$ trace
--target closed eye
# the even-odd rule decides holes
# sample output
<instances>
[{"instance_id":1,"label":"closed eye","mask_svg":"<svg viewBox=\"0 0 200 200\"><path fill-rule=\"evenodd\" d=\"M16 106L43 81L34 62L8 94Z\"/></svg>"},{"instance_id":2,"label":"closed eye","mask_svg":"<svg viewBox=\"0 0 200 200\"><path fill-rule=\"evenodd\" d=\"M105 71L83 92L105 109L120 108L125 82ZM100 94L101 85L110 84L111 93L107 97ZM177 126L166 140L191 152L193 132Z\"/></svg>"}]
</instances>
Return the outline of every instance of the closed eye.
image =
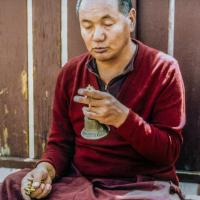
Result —
<instances>
[{"instance_id":1,"label":"closed eye","mask_svg":"<svg viewBox=\"0 0 200 200\"><path fill-rule=\"evenodd\" d=\"M92 23L87 21L83 21L81 24L83 28L84 27L85 29L89 29L92 28Z\"/></svg>"},{"instance_id":2,"label":"closed eye","mask_svg":"<svg viewBox=\"0 0 200 200\"><path fill-rule=\"evenodd\" d=\"M103 25L109 27L113 25L113 23L106 23Z\"/></svg>"},{"instance_id":3,"label":"closed eye","mask_svg":"<svg viewBox=\"0 0 200 200\"><path fill-rule=\"evenodd\" d=\"M84 26L85 29L91 29L93 27L91 26Z\"/></svg>"}]
</instances>

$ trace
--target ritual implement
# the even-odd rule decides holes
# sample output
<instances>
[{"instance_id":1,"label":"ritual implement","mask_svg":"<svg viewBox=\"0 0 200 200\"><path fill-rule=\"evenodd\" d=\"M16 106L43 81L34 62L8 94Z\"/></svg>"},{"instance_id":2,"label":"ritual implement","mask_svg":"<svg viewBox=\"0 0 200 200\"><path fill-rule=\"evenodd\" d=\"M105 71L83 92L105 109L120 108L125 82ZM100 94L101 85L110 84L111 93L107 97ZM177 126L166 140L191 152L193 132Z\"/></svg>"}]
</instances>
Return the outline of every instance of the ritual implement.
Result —
<instances>
[{"instance_id":1,"label":"ritual implement","mask_svg":"<svg viewBox=\"0 0 200 200\"><path fill-rule=\"evenodd\" d=\"M109 132L110 129L108 125L102 124L96 120L88 118L89 117L84 117L84 127L82 131L81 132L82 137L89 140L97 140L107 136ZM91 91L96 90L91 86L89 84L87 88L85 88L89 91ZM90 97L86 97L89 98L89 102L93 99ZM91 105L89 104L89 108L91 108Z\"/></svg>"}]
</instances>

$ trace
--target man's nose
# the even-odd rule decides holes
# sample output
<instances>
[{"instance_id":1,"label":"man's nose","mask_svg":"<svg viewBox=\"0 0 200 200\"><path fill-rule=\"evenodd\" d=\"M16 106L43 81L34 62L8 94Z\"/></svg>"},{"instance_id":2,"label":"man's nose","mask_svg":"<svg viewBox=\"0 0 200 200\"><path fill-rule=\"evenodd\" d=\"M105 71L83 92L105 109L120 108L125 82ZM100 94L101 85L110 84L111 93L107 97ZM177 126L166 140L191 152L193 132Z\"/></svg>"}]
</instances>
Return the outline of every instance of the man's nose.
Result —
<instances>
[{"instance_id":1,"label":"man's nose","mask_svg":"<svg viewBox=\"0 0 200 200\"><path fill-rule=\"evenodd\" d=\"M105 38L105 33L103 28L101 27L96 27L93 34L93 40L98 42L99 41L103 41Z\"/></svg>"}]
</instances>

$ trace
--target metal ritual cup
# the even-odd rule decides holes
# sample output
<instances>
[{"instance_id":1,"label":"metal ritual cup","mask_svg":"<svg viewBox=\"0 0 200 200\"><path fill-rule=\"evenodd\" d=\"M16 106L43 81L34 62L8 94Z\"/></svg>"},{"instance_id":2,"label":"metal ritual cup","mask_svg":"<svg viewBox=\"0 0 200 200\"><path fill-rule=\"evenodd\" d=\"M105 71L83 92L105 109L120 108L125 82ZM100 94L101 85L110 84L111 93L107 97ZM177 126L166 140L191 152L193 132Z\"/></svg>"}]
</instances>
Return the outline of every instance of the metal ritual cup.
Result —
<instances>
[{"instance_id":1,"label":"metal ritual cup","mask_svg":"<svg viewBox=\"0 0 200 200\"><path fill-rule=\"evenodd\" d=\"M109 132L109 127L105 125L100 123L97 121L93 119L90 119L86 117L84 119L84 128L81 132L82 137L89 140L97 140L107 136Z\"/></svg>"},{"instance_id":2,"label":"metal ritual cup","mask_svg":"<svg viewBox=\"0 0 200 200\"><path fill-rule=\"evenodd\" d=\"M96 120L85 117L84 118L84 127L82 131L81 132L82 137L89 140L97 140L102 138L108 135L108 134L110 130L109 126L102 124ZM93 86L89 85L88 85L86 89L89 91L95 90ZM89 106L90 108L90 105Z\"/></svg>"}]
</instances>

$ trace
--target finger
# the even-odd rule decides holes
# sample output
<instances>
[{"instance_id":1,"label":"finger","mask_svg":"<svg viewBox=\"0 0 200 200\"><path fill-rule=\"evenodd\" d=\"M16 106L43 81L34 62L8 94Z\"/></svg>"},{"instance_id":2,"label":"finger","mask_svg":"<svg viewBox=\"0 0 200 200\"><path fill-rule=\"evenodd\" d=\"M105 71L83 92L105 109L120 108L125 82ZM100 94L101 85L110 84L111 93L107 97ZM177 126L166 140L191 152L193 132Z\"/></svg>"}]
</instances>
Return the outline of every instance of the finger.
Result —
<instances>
[{"instance_id":1,"label":"finger","mask_svg":"<svg viewBox=\"0 0 200 200\"><path fill-rule=\"evenodd\" d=\"M45 178L38 189L37 188L35 192L31 193L31 197L33 198L37 198L41 196L44 191L46 187L46 185L51 185L52 184L52 180L50 176L49 175L46 179Z\"/></svg>"},{"instance_id":2,"label":"finger","mask_svg":"<svg viewBox=\"0 0 200 200\"><path fill-rule=\"evenodd\" d=\"M83 107L82 110L84 114L89 113L93 113L98 114L99 112L97 108L96 109L93 107Z\"/></svg>"},{"instance_id":3,"label":"finger","mask_svg":"<svg viewBox=\"0 0 200 200\"><path fill-rule=\"evenodd\" d=\"M93 113L98 115L100 117L105 117L107 109L104 107L97 107L92 106L88 107L83 107L83 111L85 111L89 113Z\"/></svg>"},{"instance_id":4,"label":"finger","mask_svg":"<svg viewBox=\"0 0 200 200\"><path fill-rule=\"evenodd\" d=\"M99 119L99 114L94 112L89 111L87 107L84 107L83 109L83 113L87 118L94 119L98 121Z\"/></svg>"},{"instance_id":5,"label":"finger","mask_svg":"<svg viewBox=\"0 0 200 200\"><path fill-rule=\"evenodd\" d=\"M50 184L51 185L52 184L52 180L50 176L48 176L44 181L45 186L46 184Z\"/></svg>"},{"instance_id":6,"label":"finger","mask_svg":"<svg viewBox=\"0 0 200 200\"><path fill-rule=\"evenodd\" d=\"M82 88L78 90L78 94L81 95L90 97L94 99L103 99L109 96L109 93L100 91L98 90L94 90L96 89L88 91L87 89L83 88Z\"/></svg>"},{"instance_id":7,"label":"finger","mask_svg":"<svg viewBox=\"0 0 200 200\"><path fill-rule=\"evenodd\" d=\"M114 119L111 113L107 112L105 111L107 110L95 108L93 107L89 108L87 107L83 107L83 112L86 117L92 119L96 120L101 123L107 125L112 125L112 123Z\"/></svg>"},{"instance_id":8,"label":"finger","mask_svg":"<svg viewBox=\"0 0 200 200\"><path fill-rule=\"evenodd\" d=\"M33 182L32 186L35 188L39 188L43 179L44 181L48 176L48 172L42 170L38 170L37 172L36 170L36 174L35 172L33 178Z\"/></svg>"},{"instance_id":9,"label":"finger","mask_svg":"<svg viewBox=\"0 0 200 200\"><path fill-rule=\"evenodd\" d=\"M75 102L89 105L90 101L90 99L85 96L80 96L76 95L75 97L74 95L74 100Z\"/></svg>"},{"instance_id":10,"label":"finger","mask_svg":"<svg viewBox=\"0 0 200 200\"><path fill-rule=\"evenodd\" d=\"M32 198L38 198L38 196L42 194L45 187L45 184L43 183L41 183L39 188L37 188L33 193L32 191L30 195L31 197Z\"/></svg>"},{"instance_id":11,"label":"finger","mask_svg":"<svg viewBox=\"0 0 200 200\"><path fill-rule=\"evenodd\" d=\"M39 199L46 197L50 192L51 192L52 188L51 184L46 184L44 189L42 193L38 196L36 197Z\"/></svg>"},{"instance_id":12,"label":"finger","mask_svg":"<svg viewBox=\"0 0 200 200\"><path fill-rule=\"evenodd\" d=\"M103 105L104 105L105 101L106 100L99 100L91 98L87 98L86 96L82 97L84 96L80 96L76 95L78 96L74 96L74 101L78 103L80 103L94 107L99 107Z\"/></svg>"}]
</instances>

